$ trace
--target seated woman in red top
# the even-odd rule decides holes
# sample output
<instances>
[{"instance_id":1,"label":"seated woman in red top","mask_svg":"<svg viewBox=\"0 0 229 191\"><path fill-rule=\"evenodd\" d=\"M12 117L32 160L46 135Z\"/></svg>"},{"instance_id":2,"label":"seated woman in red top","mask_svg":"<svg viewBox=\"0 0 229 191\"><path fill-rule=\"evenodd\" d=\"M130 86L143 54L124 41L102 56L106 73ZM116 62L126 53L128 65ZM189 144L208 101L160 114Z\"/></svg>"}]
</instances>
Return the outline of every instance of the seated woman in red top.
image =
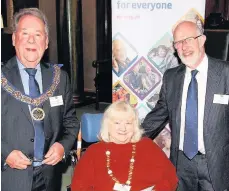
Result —
<instances>
[{"instance_id":1,"label":"seated woman in red top","mask_svg":"<svg viewBox=\"0 0 229 191\"><path fill-rule=\"evenodd\" d=\"M128 103L121 101L117 101L109 106L107 110L105 111L99 136L101 140L101 142L94 144L89 147L76 166L71 186L71 191L110 191L114 190L119 191L138 191L146 189L148 191L175 191L176 189L178 180L176 174L175 168L160 148L149 138L142 138L143 131L140 127L137 113L135 111Z\"/></svg>"}]
</instances>

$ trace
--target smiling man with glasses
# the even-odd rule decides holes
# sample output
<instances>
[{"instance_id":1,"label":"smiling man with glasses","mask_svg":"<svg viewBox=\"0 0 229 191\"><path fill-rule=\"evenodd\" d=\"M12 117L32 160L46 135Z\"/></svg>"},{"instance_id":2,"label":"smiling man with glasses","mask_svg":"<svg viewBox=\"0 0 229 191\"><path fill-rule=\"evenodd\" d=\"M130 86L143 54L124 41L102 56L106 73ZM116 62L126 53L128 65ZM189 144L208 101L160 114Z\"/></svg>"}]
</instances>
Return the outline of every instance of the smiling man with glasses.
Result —
<instances>
[{"instance_id":1,"label":"smiling man with glasses","mask_svg":"<svg viewBox=\"0 0 229 191\"><path fill-rule=\"evenodd\" d=\"M142 125L145 130L147 136L155 137L158 133L162 131L166 124L169 123L171 130L171 150L170 159L176 167L179 180L178 191L229 191L229 97L229 63L212 58L206 55L204 46L206 38L201 29L194 22L184 21L177 25L173 32L174 42L174 46L181 60L182 64L175 68L169 69L164 73L162 86L159 99L156 105L153 109L146 117Z\"/></svg>"}]
</instances>

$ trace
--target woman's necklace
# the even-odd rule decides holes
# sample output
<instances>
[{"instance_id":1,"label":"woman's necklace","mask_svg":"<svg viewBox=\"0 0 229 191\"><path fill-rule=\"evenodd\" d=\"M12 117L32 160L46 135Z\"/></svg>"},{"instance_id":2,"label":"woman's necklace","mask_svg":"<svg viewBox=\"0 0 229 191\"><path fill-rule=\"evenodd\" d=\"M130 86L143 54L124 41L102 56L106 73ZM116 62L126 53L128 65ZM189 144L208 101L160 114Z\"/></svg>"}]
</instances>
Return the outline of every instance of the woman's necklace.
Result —
<instances>
[{"instance_id":1,"label":"woman's necklace","mask_svg":"<svg viewBox=\"0 0 229 191\"><path fill-rule=\"evenodd\" d=\"M106 163L108 175L112 178L113 181L114 179L115 184L113 189L115 190L122 191L130 191L131 186L130 186L133 173L135 159L133 158L135 158L136 150L136 144L133 144L132 147L132 155L130 161L128 177L127 182L126 180L125 184L121 184L118 180L113 174L113 172L110 168L110 157L111 153L108 149L106 152L106 159L107 163Z\"/></svg>"}]
</instances>

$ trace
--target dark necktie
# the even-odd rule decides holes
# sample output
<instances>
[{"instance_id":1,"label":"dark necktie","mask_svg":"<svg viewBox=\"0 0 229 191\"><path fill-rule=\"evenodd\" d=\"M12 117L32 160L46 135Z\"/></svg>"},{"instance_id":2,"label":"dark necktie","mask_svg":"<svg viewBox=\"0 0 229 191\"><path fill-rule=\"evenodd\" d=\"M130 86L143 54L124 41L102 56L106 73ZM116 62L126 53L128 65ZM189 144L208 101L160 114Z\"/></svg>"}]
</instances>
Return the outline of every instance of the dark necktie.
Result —
<instances>
[{"instance_id":1,"label":"dark necktie","mask_svg":"<svg viewBox=\"0 0 229 191\"><path fill-rule=\"evenodd\" d=\"M34 159L37 160L42 160L43 158L44 145L45 141L44 132L44 126L43 121L44 120L40 121L33 120L34 129L35 133L34 144ZM35 78L35 73L36 75L37 70L33 68L26 68L25 70L29 75L29 94L31 98L34 98L40 96L40 93L38 84ZM36 107L32 105L31 105L31 111Z\"/></svg>"},{"instance_id":2,"label":"dark necktie","mask_svg":"<svg viewBox=\"0 0 229 191\"><path fill-rule=\"evenodd\" d=\"M192 159L198 152L198 86L197 82L196 77L195 77L198 72L197 70L193 70L191 73L191 81L188 88L187 98L186 103L185 122L185 128L184 141L184 145L183 149L186 156L190 159Z\"/></svg>"}]
</instances>

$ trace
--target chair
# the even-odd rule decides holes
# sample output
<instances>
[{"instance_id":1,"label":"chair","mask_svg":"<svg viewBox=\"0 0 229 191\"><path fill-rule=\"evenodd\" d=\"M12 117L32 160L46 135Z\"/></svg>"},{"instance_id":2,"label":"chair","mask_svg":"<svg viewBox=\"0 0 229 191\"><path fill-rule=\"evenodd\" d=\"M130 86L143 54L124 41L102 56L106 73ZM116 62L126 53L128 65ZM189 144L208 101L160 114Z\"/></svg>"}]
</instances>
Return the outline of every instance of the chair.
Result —
<instances>
[{"instance_id":1,"label":"chair","mask_svg":"<svg viewBox=\"0 0 229 191\"><path fill-rule=\"evenodd\" d=\"M103 117L103 113L92 114L88 113L84 113L81 117L80 130L79 130L77 146L77 150L71 152L72 161L75 161L74 165L76 165L76 161L79 160L82 154L82 152L86 150L86 146L85 148L82 148L83 142L84 141L87 143L92 144L99 141L98 136L99 130L100 132L101 122ZM66 189L67 191L71 191L70 184Z\"/></svg>"},{"instance_id":2,"label":"chair","mask_svg":"<svg viewBox=\"0 0 229 191\"><path fill-rule=\"evenodd\" d=\"M86 148L82 148L83 142L84 140L87 144L91 144L99 141L98 136L100 130L102 118L103 118L103 113L92 114L88 113L84 113L81 118L81 122L80 129L78 136L77 149L76 153L77 155L77 159L79 160L81 156L82 152L86 150Z\"/></svg>"}]
</instances>

